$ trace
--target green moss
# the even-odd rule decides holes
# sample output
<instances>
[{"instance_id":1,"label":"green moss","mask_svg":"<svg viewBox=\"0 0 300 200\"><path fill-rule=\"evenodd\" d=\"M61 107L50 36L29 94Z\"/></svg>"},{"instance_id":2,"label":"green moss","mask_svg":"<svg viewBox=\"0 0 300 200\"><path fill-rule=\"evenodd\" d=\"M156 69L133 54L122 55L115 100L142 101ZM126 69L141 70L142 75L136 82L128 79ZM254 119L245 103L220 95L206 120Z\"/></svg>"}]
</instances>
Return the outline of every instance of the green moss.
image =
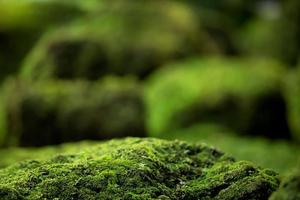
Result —
<instances>
[{"instance_id":1,"label":"green moss","mask_svg":"<svg viewBox=\"0 0 300 200\"><path fill-rule=\"evenodd\" d=\"M271 196L270 200L296 200L300 199L300 173L299 168L291 174L285 179L282 182L279 189Z\"/></svg>"},{"instance_id":2,"label":"green moss","mask_svg":"<svg viewBox=\"0 0 300 200\"><path fill-rule=\"evenodd\" d=\"M0 168L3 168L16 163L23 161L35 159L45 159L50 158L58 154L64 154L69 153L67 154L77 153L96 145L100 143L99 141L79 141L81 142L66 143L58 145L39 147L14 147L4 148L0 149Z\"/></svg>"},{"instance_id":3,"label":"green moss","mask_svg":"<svg viewBox=\"0 0 300 200\"><path fill-rule=\"evenodd\" d=\"M187 127L193 124L216 124L224 129L234 130L235 132L265 135L272 137L289 137L289 128L287 124L285 103L283 95L281 91L282 84L281 80L282 76L285 72L280 65L274 62L266 60L242 59L209 58L205 59L195 59L167 66L150 77L147 83L146 92L149 119L148 124L151 133L157 135L169 132L178 128Z\"/></svg>"},{"instance_id":4,"label":"green moss","mask_svg":"<svg viewBox=\"0 0 300 200\"><path fill-rule=\"evenodd\" d=\"M89 149L81 153L68 155L60 155L48 160L40 161L28 161L0 170L0 198L5 199L119 199L250 199L256 200L265 199L277 188L279 182L274 172L267 170L261 169L246 161L235 162L234 159L215 149L203 144L193 145L178 141L168 141L156 139L140 139L129 138L124 140L114 140Z\"/></svg>"},{"instance_id":5,"label":"green moss","mask_svg":"<svg viewBox=\"0 0 300 200\"><path fill-rule=\"evenodd\" d=\"M240 134L236 134L225 130L222 130L214 125L205 125L201 124L199 125L195 125L189 128L174 131L174 132L164 135L162 138L172 140L177 139L195 143L200 142L204 142L212 145L232 155L239 160L248 160L261 166L267 168L269 168L278 172L282 175L284 175L290 172L290 170L296 167L300 161L300 149L298 144L291 141L281 140L274 140L258 137L241 136Z\"/></svg>"},{"instance_id":6,"label":"green moss","mask_svg":"<svg viewBox=\"0 0 300 200\"><path fill-rule=\"evenodd\" d=\"M6 134L5 143L9 145L38 146L61 143L68 141L74 141L85 139L105 139L114 137L131 136L145 136L145 121L143 95L143 91L132 78L115 78L111 77L94 83L82 81L70 82L63 81L59 82L54 81L29 83L25 81L15 80L8 81L5 87L4 106L5 110L4 115L6 130Z\"/></svg>"},{"instance_id":7,"label":"green moss","mask_svg":"<svg viewBox=\"0 0 300 200\"><path fill-rule=\"evenodd\" d=\"M116 74L120 75L129 74L134 74L143 77L164 63L172 59L176 59L198 51L199 43L198 38L202 38L201 33L198 32L196 20L190 8L183 3L168 1L161 2L149 1L134 2L130 1L104 1L98 15L88 17L47 34L37 45L26 60L22 72L22 76L31 79L57 78L66 79L79 78L96 79L106 74Z\"/></svg>"}]
</instances>

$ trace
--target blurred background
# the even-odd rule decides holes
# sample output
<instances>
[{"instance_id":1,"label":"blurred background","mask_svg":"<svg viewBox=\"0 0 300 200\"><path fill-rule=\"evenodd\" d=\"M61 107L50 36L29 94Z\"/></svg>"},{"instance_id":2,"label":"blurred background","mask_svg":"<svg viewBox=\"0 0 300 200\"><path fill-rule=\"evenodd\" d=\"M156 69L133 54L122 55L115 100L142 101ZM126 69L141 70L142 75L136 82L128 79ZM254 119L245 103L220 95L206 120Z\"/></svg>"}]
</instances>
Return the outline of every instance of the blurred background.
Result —
<instances>
[{"instance_id":1,"label":"blurred background","mask_svg":"<svg viewBox=\"0 0 300 200\"><path fill-rule=\"evenodd\" d=\"M0 168L27 159L42 159L58 153L78 152L103 140L130 136L137 137L154 137L168 139L178 139L193 142L204 142L217 147L241 160L249 160L284 174L299 165L300 155L300 0L292 0L147 0L0 0Z\"/></svg>"}]
</instances>

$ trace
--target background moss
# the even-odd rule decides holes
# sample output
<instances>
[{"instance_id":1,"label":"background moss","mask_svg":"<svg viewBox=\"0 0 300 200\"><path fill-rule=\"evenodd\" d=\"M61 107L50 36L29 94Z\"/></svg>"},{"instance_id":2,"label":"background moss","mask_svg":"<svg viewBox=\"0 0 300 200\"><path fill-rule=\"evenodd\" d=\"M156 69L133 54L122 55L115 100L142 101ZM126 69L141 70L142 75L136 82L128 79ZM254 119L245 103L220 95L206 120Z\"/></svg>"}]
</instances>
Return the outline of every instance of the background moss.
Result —
<instances>
[{"instance_id":1,"label":"background moss","mask_svg":"<svg viewBox=\"0 0 300 200\"><path fill-rule=\"evenodd\" d=\"M127 1L118 1L109 3L103 3L98 15L94 15L86 17L60 29L47 33L44 38L40 41L26 60L22 72L23 77L33 79L56 78L67 79L82 78L94 80L106 74L115 74L119 75L134 74L140 77L144 77L164 63L172 59L178 59L189 54L195 54L201 52L205 47L206 35L201 33L192 10L186 5L182 3L171 1L158 2L148 1L135 2Z\"/></svg>"},{"instance_id":2,"label":"background moss","mask_svg":"<svg viewBox=\"0 0 300 200\"><path fill-rule=\"evenodd\" d=\"M267 60L241 60L214 58L208 59L199 59L189 60L181 63L170 65L157 72L149 78L146 87L146 99L148 107L148 125L151 133L155 135L166 133L181 127L187 127L196 123L214 123L218 126L241 133L260 134L275 138L277 137L290 138L289 129L286 118L286 112L285 101L281 90L282 86L282 82L281 77L285 72L281 66L275 62L271 62Z\"/></svg>"},{"instance_id":3,"label":"background moss","mask_svg":"<svg viewBox=\"0 0 300 200\"><path fill-rule=\"evenodd\" d=\"M142 90L133 80L129 79L107 78L107 79L93 83L81 81L73 82L43 82L33 83L17 80L8 81L5 90L6 96L4 102L5 110L4 115L7 129L5 135L5 143L13 145L33 146L39 146L60 143L70 141L86 139L104 139L129 135L136 136L146 136L145 124L143 94Z\"/></svg>"}]
</instances>

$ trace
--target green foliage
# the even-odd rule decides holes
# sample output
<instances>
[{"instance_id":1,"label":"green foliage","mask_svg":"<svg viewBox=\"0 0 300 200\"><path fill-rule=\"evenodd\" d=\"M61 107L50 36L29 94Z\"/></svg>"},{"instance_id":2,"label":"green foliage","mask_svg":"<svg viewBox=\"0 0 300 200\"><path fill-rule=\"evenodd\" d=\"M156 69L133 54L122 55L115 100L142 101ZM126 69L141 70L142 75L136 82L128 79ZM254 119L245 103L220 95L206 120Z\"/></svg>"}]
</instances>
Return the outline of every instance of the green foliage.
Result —
<instances>
[{"instance_id":1,"label":"green foliage","mask_svg":"<svg viewBox=\"0 0 300 200\"><path fill-rule=\"evenodd\" d=\"M142 90L135 81L128 78L119 79L111 77L94 83L82 81L75 81L64 82L50 81L30 83L25 81L15 80L8 81L5 87L4 108L5 112L1 113L6 122L6 126L5 143L9 145L37 146L53 144L69 141L87 139L103 139L115 137L130 136L145 136L145 123L143 95Z\"/></svg>"},{"instance_id":2,"label":"green foliage","mask_svg":"<svg viewBox=\"0 0 300 200\"><path fill-rule=\"evenodd\" d=\"M202 144L192 145L188 143L177 141L168 141L148 138L148 139L129 138L124 140L114 140L99 145L77 154L61 155L42 161L28 161L0 170L0 199L7 199L108 199L223 199L237 199L262 200L267 199L278 186L279 182L274 172L256 167L251 163L245 161L235 162L232 158L217 150Z\"/></svg>"},{"instance_id":3,"label":"green foliage","mask_svg":"<svg viewBox=\"0 0 300 200\"><path fill-rule=\"evenodd\" d=\"M285 179L282 182L279 189L271 196L270 200L296 200L300 199L300 173L299 168L292 173Z\"/></svg>"},{"instance_id":4,"label":"green foliage","mask_svg":"<svg viewBox=\"0 0 300 200\"><path fill-rule=\"evenodd\" d=\"M157 135L169 132L176 129L189 126L193 124L215 124L222 129L234 130L234 132L267 135L271 137L289 137L289 129L286 121L285 104L281 89L282 84L281 77L285 72L279 64L267 60L241 59L231 59L212 58L208 59L195 59L180 63L170 65L159 71L149 78L146 88L146 98L148 109L148 125L151 133Z\"/></svg>"},{"instance_id":5,"label":"green foliage","mask_svg":"<svg viewBox=\"0 0 300 200\"><path fill-rule=\"evenodd\" d=\"M162 64L172 59L177 59L200 51L204 45L200 42L205 42L207 38L198 31L198 25L191 9L183 3L171 1L112 1L114 2L104 1L98 15L96 14L82 19L46 34L36 46L26 60L22 70L22 76L28 79L39 80L51 78L71 79L78 78L83 78L93 80L107 74L115 74L119 75L134 74L143 77L147 75Z\"/></svg>"}]
</instances>

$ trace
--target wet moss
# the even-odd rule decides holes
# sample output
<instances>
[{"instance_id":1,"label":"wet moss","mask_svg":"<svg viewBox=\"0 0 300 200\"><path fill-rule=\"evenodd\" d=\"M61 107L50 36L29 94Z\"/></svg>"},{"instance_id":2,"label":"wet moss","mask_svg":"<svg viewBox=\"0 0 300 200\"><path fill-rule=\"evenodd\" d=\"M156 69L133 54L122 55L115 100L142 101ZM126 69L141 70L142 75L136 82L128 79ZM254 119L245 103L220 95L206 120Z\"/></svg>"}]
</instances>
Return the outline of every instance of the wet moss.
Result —
<instances>
[{"instance_id":1,"label":"wet moss","mask_svg":"<svg viewBox=\"0 0 300 200\"><path fill-rule=\"evenodd\" d=\"M208 58L206 59L195 59L167 66L150 77L147 83L146 91L149 120L148 125L152 134L163 134L179 128L188 127L194 124L214 124L224 130L247 134L262 135L273 138L290 138L290 132L287 120L286 111L286 104L282 90L282 76L285 72L280 65L275 62L265 60Z\"/></svg>"},{"instance_id":2,"label":"wet moss","mask_svg":"<svg viewBox=\"0 0 300 200\"><path fill-rule=\"evenodd\" d=\"M300 199L300 173L299 168L291 174L286 178L283 180L278 190L271 196L270 200L296 200Z\"/></svg>"},{"instance_id":3,"label":"wet moss","mask_svg":"<svg viewBox=\"0 0 300 200\"><path fill-rule=\"evenodd\" d=\"M12 80L7 82L4 91L4 111L1 115L4 120L3 126L5 131L4 144L9 145L34 146L39 146L86 139L106 139L115 137L130 136L146 136L143 95L143 91L134 80L127 78L120 79L111 77L94 83L82 81L42 82L38 82L32 83L19 80Z\"/></svg>"},{"instance_id":4,"label":"wet moss","mask_svg":"<svg viewBox=\"0 0 300 200\"><path fill-rule=\"evenodd\" d=\"M148 138L148 139L129 138L122 140L113 140L77 154L61 155L48 160L28 161L0 170L0 198L5 199L105 199L250 199L256 200L265 199L277 188L279 182L274 172L256 167L251 163L245 161L235 162L233 158L216 149L203 144L194 145L178 141L168 141Z\"/></svg>"}]
</instances>

